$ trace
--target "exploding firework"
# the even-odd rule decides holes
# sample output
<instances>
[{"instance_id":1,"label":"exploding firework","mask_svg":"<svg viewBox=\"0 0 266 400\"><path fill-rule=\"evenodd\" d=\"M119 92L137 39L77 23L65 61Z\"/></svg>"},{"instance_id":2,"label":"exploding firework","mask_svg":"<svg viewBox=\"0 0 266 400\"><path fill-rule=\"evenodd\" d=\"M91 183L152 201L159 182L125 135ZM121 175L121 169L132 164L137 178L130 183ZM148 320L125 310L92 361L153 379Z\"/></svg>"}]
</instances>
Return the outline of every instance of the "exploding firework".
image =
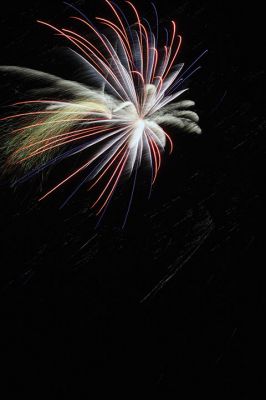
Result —
<instances>
[{"instance_id":1,"label":"exploding firework","mask_svg":"<svg viewBox=\"0 0 266 400\"><path fill-rule=\"evenodd\" d=\"M130 14L129 19L114 1L105 0L113 15L110 19L96 17L97 27L71 5L77 14L70 17L77 26L88 29L89 35L83 35L72 29L60 28L43 21L37 21L42 25L49 28L72 45L72 51L84 66L91 80L91 86L67 80L42 72L21 67L1 66L0 70L5 73L20 75L24 78L38 81L38 89L31 90L31 98L12 105L21 109L16 114L1 118L3 122L12 127L12 132L8 133L5 147L6 155L6 168L24 170L22 177L16 179L16 183L24 181L66 159L72 162L73 157L83 155L86 159L80 165L41 196L40 200L46 198L76 176L81 176L80 182L65 200L64 205L84 184L89 184L89 189L96 188L96 195L92 205L97 215L103 214L122 176L133 178L132 195L135 187L137 172L141 165L149 166L152 185L155 181L161 164L161 155L166 147L172 152L173 143L164 126L170 125L184 132L200 134L201 130L198 125L198 115L190 109L195 103L189 100L177 100L188 89L180 89L184 82L196 69L192 68L196 61L184 72L184 65L176 62L182 40L176 31L176 23L172 20L170 29L166 31L167 35L166 43L161 47L161 40L158 36L158 17L156 9L152 3L156 28L154 34L149 22L140 16L136 8L129 0L125 6ZM44 85L40 89L40 81Z\"/></svg>"}]
</instances>

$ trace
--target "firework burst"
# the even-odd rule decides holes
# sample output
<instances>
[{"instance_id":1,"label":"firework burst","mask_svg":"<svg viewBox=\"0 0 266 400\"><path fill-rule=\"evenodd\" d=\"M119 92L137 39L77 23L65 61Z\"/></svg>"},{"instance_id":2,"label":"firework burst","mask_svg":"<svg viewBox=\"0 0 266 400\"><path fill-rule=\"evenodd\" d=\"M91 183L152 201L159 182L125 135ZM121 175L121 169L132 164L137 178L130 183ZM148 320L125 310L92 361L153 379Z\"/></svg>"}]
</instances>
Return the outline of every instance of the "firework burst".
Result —
<instances>
[{"instance_id":1,"label":"firework burst","mask_svg":"<svg viewBox=\"0 0 266 400\"><path fill-rule=\"evenodd\" d=\"M122 176L133 177L133 193L137 172L144 160L150 169L152 177L152 185L155 181L161 164L161 155L167 145L172 153L173 143L164 126L169 125L186 132L200 134L201 130L198 125L198 115L189 109L195 104L189 100L177 100L187 89L179 89L186 79L197 69L192 68L196 61L184 72L184 65L175 63L183 40L177 33L175 21L171 21L171 26L167 33L167 40L163 46L159 46L158 31L158 16L154 6L156 29L154 34L149 22L140 16L135 6L129 0L124 3L130 15L129 21L119 6L111 1L105 0L112 14L110 19L96 17L98 28L76 9L77 15L70 17L79 30L60 28L43 21L37 21L42 25L49 28L72 45L72 51L83 64L91 79L93 87L77 82L65 80L49 74L21 67L4 66L0 68L3 73L21 75L30 79L45 83L44 87L30 91L32 98L13 104L21 110L15 114L2 118L2 122L16 127L8 135L5 147L7 155L6 167L11 168L20 168L25 172L15 182L21 182L65 159L72 159L82 153L89 158L41 196L40 200L44 199L77 176L82 176L80 183L70 194L64 204L74 195L81 186L89 183L89 189L97 187L97 194L92 206L98 215L104 212ZM85 35L79 33L81 28L86 28L91 34Z\"/></svg>"}]
</instances>

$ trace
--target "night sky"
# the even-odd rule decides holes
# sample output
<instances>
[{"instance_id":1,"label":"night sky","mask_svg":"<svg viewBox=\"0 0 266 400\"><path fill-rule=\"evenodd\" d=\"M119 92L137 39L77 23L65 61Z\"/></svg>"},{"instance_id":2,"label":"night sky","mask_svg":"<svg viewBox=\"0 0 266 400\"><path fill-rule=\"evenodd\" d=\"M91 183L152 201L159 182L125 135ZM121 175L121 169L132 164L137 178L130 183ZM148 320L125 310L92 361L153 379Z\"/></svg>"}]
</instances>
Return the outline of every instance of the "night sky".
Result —
<instances>
[{"instance_id":1,"label":"night sky","mask_svg":"<svg viewBox=\"0 0 266 400\"><path fill-rule=\"evenodd\" d=\"M12 190L4 176L1 181L1 301L1 380L0 391L17 396L34 394L36 398L89 398L95 391L108 390L110 395L121 391L127 399L132 392L179 396L183 400L193 392L216 398L257 398L254 393L265 378L264 368L258 367L262 352L265 316L265 197L265 119L263 81L265 66L262 61L265 48L262 12L254 2L248 4L230 1L206 2L157 0L161 29L172 19L176 20L184 41L178 60L189 64L207 48L209 53L199 62L202 67L186 84L190 89L188 98L194 100L203 134L196 136L169 130L175 146L173 156L166 155L151 197L148 201L140 185L137 190L126 227L121 229L122 220L123 188L117 192L105 218L95 231L96 219L89 208L87 190L81 190L63 210L58 209L66 194L62 192L41 203L36 200L46 184L38 178ZM17 65L33 68L75 80L75 64L68 58L62 41L35 21L40 19L61 25L71 13L63 2L25 1L16 4L11 1L5 3L0 19L1 65ZM1 77L1 109L6 112L5 106L17 98L23 98L20 84ZM102 1L73 1L91 20L96 15L110 16ZM149 20L153 14L148 1L134 1ZM59 165L51 175L51 181L64 173Z\"/></svg>"}]
</instances>

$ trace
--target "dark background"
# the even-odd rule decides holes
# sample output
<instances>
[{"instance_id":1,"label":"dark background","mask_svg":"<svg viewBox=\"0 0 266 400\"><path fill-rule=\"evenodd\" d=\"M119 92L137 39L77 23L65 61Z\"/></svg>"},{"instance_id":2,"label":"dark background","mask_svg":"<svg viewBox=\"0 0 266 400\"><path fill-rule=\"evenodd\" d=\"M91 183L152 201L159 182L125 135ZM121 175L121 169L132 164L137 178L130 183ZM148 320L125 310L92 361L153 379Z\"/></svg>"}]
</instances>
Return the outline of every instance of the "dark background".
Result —
<instances>
[{"instance_id":1,"label":"dark background","mask_svg":"<svg viewBox=\"0 0 266 400\"><path fill-rule=\"evenodd\" d=\"M265 281L263 275L265 264L265 200L263 195L265 183L265 117L263 113L264 38L263 14L256 3L189 1L157 1L157 5L162 26L172 19L177 20L184 39L180 59L188 64L208 47L209 53L201 61L202 69L188 83L190 90L188 97L196 101L196 109L200 116L203 134L198 137L171 132L175 145L174 154L164 163L150 201L135 198L126 229L120 230L119 206L114 206L98 231L94 229L95 219L87 207L87 192L82 190L68 207L60 211L58 196L40 204L35 201L38 180L13 191L3 182L1 186L1 334L2 391L11 394L51 398L84 398L97 390L108 390L112 394L122 390L126 399L132 391L178 395L185 399L193 391L216 399L227 395L236 398L253 398L265 376L262 351L265 316ZM24 1L18 4L8 1L1 15L1 64L26 66L72 78L76 72L61 52L61 41L35 22L37 18L61 25L71 13L61 2ZM101 2L74 1L92 20L95 14L109 15ZM137 1L137 5L151 18L150 3ZM9 96L18 95L11 82ZM2 90L2 105L10 101Z\"/></svg>"}]
</instances>

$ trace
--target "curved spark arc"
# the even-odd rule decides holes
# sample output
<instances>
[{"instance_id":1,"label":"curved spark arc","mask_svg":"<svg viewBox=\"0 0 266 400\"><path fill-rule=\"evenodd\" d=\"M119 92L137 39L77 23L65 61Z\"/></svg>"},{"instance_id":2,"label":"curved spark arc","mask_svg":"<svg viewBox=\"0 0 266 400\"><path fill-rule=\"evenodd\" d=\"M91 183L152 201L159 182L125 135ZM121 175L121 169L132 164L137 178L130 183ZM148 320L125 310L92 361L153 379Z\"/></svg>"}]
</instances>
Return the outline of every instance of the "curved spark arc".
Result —
<instances>
[{"instance_id":1,"label":"curved spark arc","mask_svg":"<svg viewBox=\"0 0 266 400\"><path fill-rule=\"evenodd\" d=\"M69 4L72 9L78 11L81 16L70 16L71 20L90 32L90 37L85 36L71 28L59 28L49 23L39 20L37 22L49 28L74 46L74 52L86 66L89 72L93 73L100 89L93 89L88 86L46 74L55 92L63 88L73 93L73 100L33 99L17 102L12 106L25 107L34 107L33 111L21 112L0 119L5 123L23 120L19 127L13 130L13 139L8 143L11 149L7 162L9 166L22 165L28 172L17 181L23 181L53 164L97 146L97 150L78 168L69 174L41 196L39 200L43 200L87 169L89 173L82 180L62 205L63 207L83 184L89 181L93 181L88 190L96 189L102 187L92 206L98 215L104 212L123 175L130 177L134 171L133 185L125 221L132 201L138 170L142 164L142 158L147 157L152 176L152 186L155 182L163 160L161 156L168 142L171 154L173 150L173 141L160 125L171 125L188 132L200 133L197 114L188 109L195 104L189 100L170 104L188 89L175 90L189 75L182 78L189 68L180 76L184 64L174 65L182 43L182 37L177 34L176 22L171 21L172 28L166 36L166 41L161 50L158 46L159 41L158 26L158 14L153 2L152 5L156 21L155 35L148 20L141 17L135 5L130 1L126 1L126 6L132 14L132 25L128 20L121 8L112 1L104 0L113 16L108 18L96 17L96 21L109 32L102 32L89 21L84 14ZM27 70L29 75L38 75L37 71ZM69 149L61 154L55 155L65 147ZM6 71L7 67L0 67L0 71ZM15 71L17 67L9 67Z\"/></svg>"}]
</instances>

